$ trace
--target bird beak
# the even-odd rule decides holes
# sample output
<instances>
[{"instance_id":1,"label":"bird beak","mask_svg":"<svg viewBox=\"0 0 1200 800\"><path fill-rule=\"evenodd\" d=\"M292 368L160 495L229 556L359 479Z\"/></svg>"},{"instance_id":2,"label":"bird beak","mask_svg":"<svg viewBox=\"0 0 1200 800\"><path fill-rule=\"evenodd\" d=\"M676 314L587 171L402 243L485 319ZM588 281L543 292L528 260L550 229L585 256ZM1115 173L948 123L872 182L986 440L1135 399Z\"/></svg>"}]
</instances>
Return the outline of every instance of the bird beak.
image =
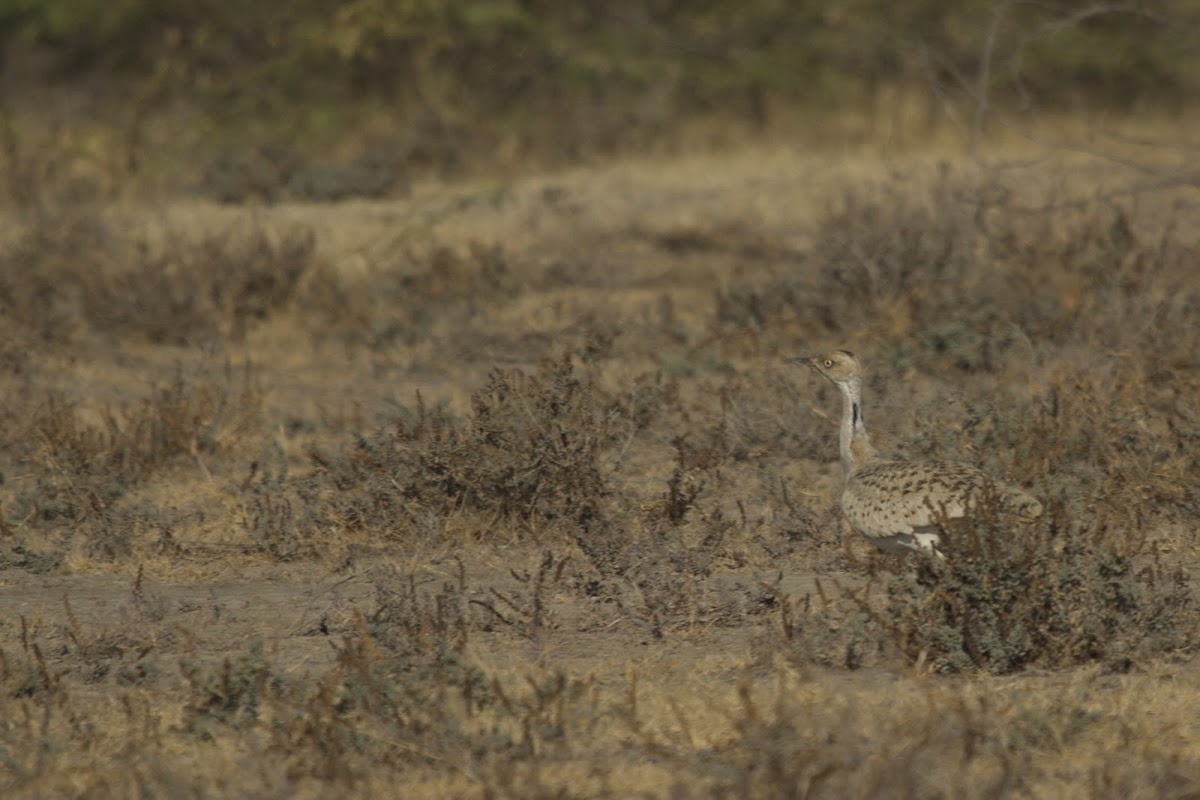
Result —
<instances>
[{"instance_id":1,"label":"bird beak","mask_svg":"<svg viewBox=\"0 0 1200 800\"><path fill-rule=\"evenodd\" d=\"M786 359L787 363L799 366L813 367L813 364L815 357L809 356L798 356L796 357L790 357Z\"/></svg>"}]
</instances>

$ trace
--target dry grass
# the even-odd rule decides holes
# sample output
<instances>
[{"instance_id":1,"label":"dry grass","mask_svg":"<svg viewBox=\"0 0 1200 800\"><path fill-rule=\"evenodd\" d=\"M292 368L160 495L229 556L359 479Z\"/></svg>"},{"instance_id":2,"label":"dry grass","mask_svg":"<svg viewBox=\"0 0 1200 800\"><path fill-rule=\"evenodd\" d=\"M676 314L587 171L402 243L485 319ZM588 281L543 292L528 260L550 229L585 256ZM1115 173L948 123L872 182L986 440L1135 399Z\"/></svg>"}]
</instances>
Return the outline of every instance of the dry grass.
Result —
<instances>
[{"instance_id":1,"label":"dry grass","mask_svg":"<svg viewBox=\"0 0 1200 800\"><path fill-rule=\"evenodd\" d=\"M143 219L134 211L34 217L4 241L5 257L31 266L0 277L4 414L0 447L0 755L4 796L205 794L508 797L1184 796L1200 791L1194 571L1197 564L1200 300L1193 276L1200 230L1171 192L1077 203L1116 178L1081 159L1025 171L911 163L902 171L756 152L712 161L619 165L503 186L418 191L406 202L315 210L283 206L248 222L229 210L193 206ZM833 394L779 357L826 346L851 346L869 361L867 414L886 450L961 458L1030 488L1049 508L1038 523L1017 529L995 514L972 525L947 523L948 563L881 556L845 531L839 517Z\"/></svg>"}]
</instances>

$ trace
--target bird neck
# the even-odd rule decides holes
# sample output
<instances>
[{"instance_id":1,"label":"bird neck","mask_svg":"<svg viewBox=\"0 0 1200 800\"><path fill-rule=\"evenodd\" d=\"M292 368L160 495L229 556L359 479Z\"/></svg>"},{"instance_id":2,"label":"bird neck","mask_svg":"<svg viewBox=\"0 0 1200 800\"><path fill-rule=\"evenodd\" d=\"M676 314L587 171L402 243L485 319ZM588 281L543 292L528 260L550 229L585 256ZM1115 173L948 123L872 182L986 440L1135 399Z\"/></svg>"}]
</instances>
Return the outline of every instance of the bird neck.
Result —
<instances>
[{"instance_id":1,"label":"bird neck","mask_svg":"<svg viewBox=\"0 0 1200 800\"><path fill-rule=\"evenodd\" d=\"M843 416L839 438L840 454L844 472L847 477L863 465L876 458L877 454L871 443L862 418L860 383L855 382L839 385L844 401Z\"/></svg>"}]
</instances>

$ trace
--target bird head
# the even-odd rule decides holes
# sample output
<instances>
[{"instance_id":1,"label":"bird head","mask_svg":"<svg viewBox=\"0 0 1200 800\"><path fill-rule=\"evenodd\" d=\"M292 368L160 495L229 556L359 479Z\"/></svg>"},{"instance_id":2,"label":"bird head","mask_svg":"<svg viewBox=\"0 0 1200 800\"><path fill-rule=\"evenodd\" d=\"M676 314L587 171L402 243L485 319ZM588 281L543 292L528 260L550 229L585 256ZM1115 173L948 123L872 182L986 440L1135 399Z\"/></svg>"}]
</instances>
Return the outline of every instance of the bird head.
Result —
<instances>
[{"instance_id":1,"label":"bird head","mask_svg":"<svg viewBox=\"0 0 1200 800\"><path fill-rule=\"evenodd\" d=\"M853 353L843 350L837 350L828 353L811 356L795 357L787 359L789 363L810 367L840 387L856 386L860 383L862 371L861 365Z\"/></svg>"}]
</instances>

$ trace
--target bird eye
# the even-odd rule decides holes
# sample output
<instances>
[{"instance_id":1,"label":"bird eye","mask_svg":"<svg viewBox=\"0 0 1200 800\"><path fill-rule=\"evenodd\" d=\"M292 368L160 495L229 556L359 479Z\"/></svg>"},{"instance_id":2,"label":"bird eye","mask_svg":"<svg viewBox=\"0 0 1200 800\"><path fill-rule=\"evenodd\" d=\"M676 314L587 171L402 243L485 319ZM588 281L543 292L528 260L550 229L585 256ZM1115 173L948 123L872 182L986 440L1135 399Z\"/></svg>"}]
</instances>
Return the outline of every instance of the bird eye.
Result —
<instances>
[{"instance_id":1,"label":"bird eye","mask_svg":"<svg viewBox=\"0 0 1200 800\"><path fill-rule=\"evenodd\" d=\"M826 368L830 368L834 365L833 364L832 360L827 359L824 361L824 365Z\"/></svg>"}]
</instances>

